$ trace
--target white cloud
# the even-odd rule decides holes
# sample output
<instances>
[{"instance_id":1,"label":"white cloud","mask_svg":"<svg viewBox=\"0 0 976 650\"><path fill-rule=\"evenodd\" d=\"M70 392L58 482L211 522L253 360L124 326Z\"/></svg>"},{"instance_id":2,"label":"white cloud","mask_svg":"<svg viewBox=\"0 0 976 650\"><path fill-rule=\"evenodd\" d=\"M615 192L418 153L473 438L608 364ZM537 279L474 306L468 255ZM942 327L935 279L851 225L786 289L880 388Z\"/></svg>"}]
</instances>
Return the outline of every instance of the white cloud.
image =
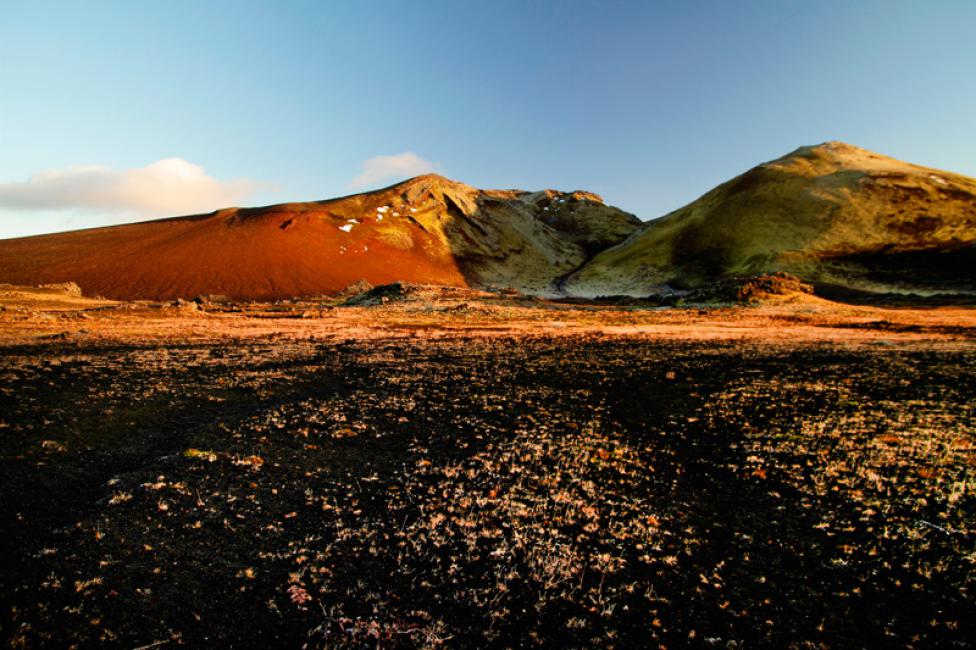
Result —
<instances>
[{"instance_id":1,"label":"white cloud","mask_svg":"<svg viewBox=\"0 0 976 650\"><path fill-rule=\"evenodd\" d=\"M365 161L362 165L362 172L353 179L348 185L350 189L360 189L375 186L385 181L398 180L433 172L437 169L435 165L411 152L405 152L397 155L385 156L376 156Z\"/></svg>"},{"instance_id":2,"label":"white cloud","mask_svg":"<svg viewBox=\"0 0 976 650\"><path fill-rule=\"evenodd\" d=\"M203 168L180 158L166 158L140 168L116 170L101 166L78 166L65 169L40 172L21 182L0 182L0 208L12 211L91 210L145 216L177 215L204 212L234 205L261 187L259 183L247 180L220 181L208 175Z\"/></svg>"}]
</instances>

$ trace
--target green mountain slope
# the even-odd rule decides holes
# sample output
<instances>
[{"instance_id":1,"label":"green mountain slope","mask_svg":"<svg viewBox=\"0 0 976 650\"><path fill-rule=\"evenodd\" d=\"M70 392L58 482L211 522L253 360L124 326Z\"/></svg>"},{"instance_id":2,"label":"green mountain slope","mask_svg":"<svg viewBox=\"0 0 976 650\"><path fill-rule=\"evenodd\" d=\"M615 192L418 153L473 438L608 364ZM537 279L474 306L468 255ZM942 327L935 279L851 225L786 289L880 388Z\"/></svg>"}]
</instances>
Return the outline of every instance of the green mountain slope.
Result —
<instances>
[{"instance_id":1,"label":"green mountain slope","mask_svg":"<svg viewBox=\"0 0 976 650\"><path fill-rule=\"evenodd\" d=\"M562 288L575 295L629 294L640 295L692 288L721 277L787 271L826 290L835 289L888 293L976 292L976 179L906 163L837 141L799 149L781 158L761 165L719 186L692 203L644 226L623 242L596 255L588 264L565 280Z\"/></svg>"}]
</instances>

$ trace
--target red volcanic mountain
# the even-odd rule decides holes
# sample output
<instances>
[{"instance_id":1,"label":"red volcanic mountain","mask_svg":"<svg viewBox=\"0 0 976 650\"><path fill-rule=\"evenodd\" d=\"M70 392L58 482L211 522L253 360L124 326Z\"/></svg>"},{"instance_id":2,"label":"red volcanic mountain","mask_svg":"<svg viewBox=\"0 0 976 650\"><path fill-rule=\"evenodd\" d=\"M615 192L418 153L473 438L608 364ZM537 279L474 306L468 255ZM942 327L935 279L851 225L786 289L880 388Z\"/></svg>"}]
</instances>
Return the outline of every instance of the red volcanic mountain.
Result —
<instances>
[{"instance_id":1,"label":"red volcanic mountain","mask_svg":"<svg viewBox=\"0 0 976 650\"><path fill-rule=\"evenodd\" d=\"M595 253L624 240L641 224L635 216L605 205L598 196L583 192L480 190L431 174L377 191L327 201L220 210L210 214L171 218L118 226L0 241L0 282L34 285L74 281L88 294L117 299L168 299L220 293L237 299L272 299L336 293L360 279L376 284L401 281L475 287L502 286L540 293L554 292L559 279L579 268Z\"/></svg>"}]
</instances>

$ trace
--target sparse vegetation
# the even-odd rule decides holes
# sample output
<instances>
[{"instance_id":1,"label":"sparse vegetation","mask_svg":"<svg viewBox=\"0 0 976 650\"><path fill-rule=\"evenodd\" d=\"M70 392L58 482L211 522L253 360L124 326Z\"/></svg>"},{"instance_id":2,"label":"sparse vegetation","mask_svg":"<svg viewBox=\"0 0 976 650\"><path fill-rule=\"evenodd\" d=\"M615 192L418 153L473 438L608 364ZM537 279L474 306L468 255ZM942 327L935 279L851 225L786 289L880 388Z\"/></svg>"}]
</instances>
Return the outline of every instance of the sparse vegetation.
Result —
<instances>
[{"instance_id":1,"label":"sparse vegetation","mask_svg":"<svg viewBox=\"0 0 976 650\"><path fill-rule=\"evenodd\" d=\"M824 345L686 341L553 332L535 335L349 339L96 345L48 344L6 348L2 357L3 515L2 628L7 644L29 646L260 645L320 647L705 646L846 647L965 645L973 635L974 524L974 353L966 338L949 345Z\"/></svg>"}]
</instances>

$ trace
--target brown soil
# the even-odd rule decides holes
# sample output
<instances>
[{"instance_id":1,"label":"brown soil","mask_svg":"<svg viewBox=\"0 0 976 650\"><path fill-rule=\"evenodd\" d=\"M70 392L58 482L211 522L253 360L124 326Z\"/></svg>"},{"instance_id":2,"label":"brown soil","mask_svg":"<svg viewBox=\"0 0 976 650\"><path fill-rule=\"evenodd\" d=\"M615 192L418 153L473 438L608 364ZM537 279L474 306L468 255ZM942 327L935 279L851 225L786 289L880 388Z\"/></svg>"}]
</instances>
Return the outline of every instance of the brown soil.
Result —
<instances>
[{"instance_id":1,"label":"brown soil","mask_svg":"<svg viewBox=\"0 0 976 650\"><path fill-rule=\"evenodd\" d=\"M133 303L52 300L51 289L0 293L0 488L5 496L0 507L0 639L11 647L309 647L965 647L976 632L973 601L976 505L976 311L962 308L888 309L836 305L817 299L744 308L662 310L564 303L430 286L406 286L396 301L349 308L334 301Z\"/></svg>"},{"instance_id":2,"label":"brown soil","mask_svg":"<svg viewBox=\"0 0 976 650\"><path fill-rule=\"evenodd\" d=\"M52 290L0 286L0 345L36 344L55 339L90 344L143 341L202 342L264 339L365 339L411 337L523 336L577 334L679 340L748 340L774 343L800 341L850 345L878 342L901 345L953 345L969 341L976 330L976 310L969 307L884 307L835 303L814 297L782 278L771 283L750 278L745 284L734 282L723 297L732 299L745 286L752 295L761 289L763 301L756 306L704 304L681 308L663 308L656 305L571 302L542 299L513 291L491 292L453 287L399 283L379 286L352 297L286 300L272 303L195 300L117 302L74 297ZM789 291L769 293L786 287Z\"/></svg>"}]
</instances>

